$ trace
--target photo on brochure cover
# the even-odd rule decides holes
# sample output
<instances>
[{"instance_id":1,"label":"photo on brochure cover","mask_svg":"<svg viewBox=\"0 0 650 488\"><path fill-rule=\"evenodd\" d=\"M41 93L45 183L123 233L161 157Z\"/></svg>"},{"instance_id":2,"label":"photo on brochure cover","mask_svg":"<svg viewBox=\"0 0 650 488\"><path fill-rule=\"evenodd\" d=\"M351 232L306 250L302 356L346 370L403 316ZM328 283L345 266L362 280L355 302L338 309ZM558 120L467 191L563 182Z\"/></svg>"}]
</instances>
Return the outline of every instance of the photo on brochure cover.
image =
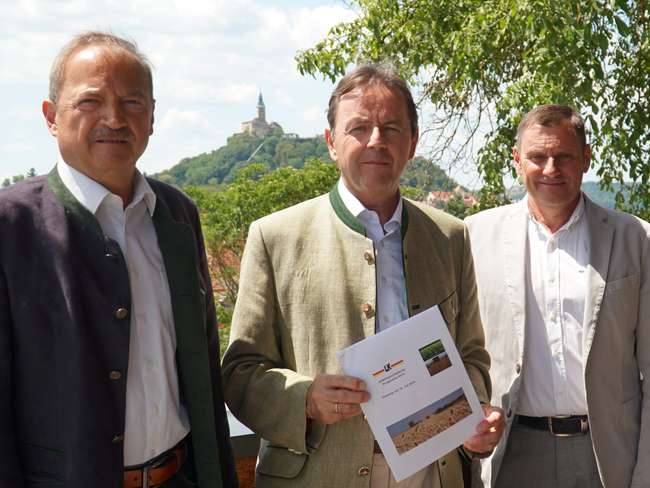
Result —
<instances>
[{"instance_id":1,"label":"photo on brochure cover","mask_svg":"<svg viewBox=\"0 0 650 488\"><path fill-rule=\"evenodd\" d=\"M387 427L387 431L393 442L397 451L400 455L412 449L425 442L432 437L439 434L471 414L472 409L461 387L451 393L416 412Z\"/></svg>"},{"instance_id":2,"label":"photo on brochure cover","mask_svg":"<svg viewBox=\"0 0 650 488\"><path fill-rule=\"evenodd\" d=\"M420 354L431 377L432 376L452 366L452 364L444 347L441 340L437 340L419 349Z\"/></svg>"}]
</instances>

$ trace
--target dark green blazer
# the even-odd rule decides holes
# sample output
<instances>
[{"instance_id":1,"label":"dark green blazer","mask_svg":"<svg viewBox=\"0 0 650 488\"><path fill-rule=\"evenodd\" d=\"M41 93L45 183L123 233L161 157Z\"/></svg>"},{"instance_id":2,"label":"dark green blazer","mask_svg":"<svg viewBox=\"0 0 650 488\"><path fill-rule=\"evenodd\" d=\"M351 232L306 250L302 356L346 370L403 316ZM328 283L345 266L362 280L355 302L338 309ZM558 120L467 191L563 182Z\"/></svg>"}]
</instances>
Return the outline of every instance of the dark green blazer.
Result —
<instances>
[{"instance_id":1,"label":"dark green blazer","mask_svg":"<svg viewBox=\"0 0 650 488\"><path fill-rule=\"evenodd\" d=\"M96 219L66 190L55 170L47 177L37 177L0 191L0 487L120 488L123 484L123 441L130 320L116 313L117 308L132 308L127 266L117 243L104 236ZM153 219L168 277L177 339L177 359L182 400L188 410L191 426L191 461L188 466L202 488L237 486L222 392L214 305L197 211L192 202L180 192L159 182L148 180L158 198ZM117 380L112 371L122 372Z\"/></svg>"}]
</instances>

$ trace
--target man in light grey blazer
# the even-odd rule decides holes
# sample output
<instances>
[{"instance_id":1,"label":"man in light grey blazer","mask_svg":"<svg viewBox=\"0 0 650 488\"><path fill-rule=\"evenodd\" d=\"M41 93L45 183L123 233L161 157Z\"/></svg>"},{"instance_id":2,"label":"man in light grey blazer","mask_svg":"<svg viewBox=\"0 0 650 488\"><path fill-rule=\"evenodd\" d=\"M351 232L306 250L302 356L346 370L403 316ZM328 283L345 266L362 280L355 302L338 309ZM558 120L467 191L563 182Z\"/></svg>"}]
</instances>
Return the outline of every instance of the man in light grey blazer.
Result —
<instances>
[{"instance_id":1,"label":"man in light grey blazer","mask_svg":"<svg viewBox=\"0 0 650 488\"><path fill-rule=\"evenodd\" d=\"M469 240L462 222L437 210L400 197L399 180L405 166L414 153L418 138L417 112L407 84L387 67L368 65L357 68L343 78L330 98L328 116L330 128L325 132L330 154L341 170L341 179L330 193L267 216L251 225L241 267L240 282L229 345L223 361L226 397L233 414L263 438L256 471L256 487L363 488L371 487L452 488L462 487L461 455L491 451L505 426L501 412L484 405L487 419L481 422L478 433L466 442L464 451L455 450L402 482L396 484L361 412L360 404L369 398L362 380L342 375L335 352L431 307L439 305L477 394L484 404L489 399L488 357L484 349Z\"/></svg>"},{"instance_id":2,"label":"man in light grey blazer","mask_svg":"<svg viewBox=\"0 0 650 488\"><path fill-rule=\"evenodd\" d=\"M647 380L650 370L650 225L635 216L600 208L579 191L583 175L589 168L590 154L582 118L571 108L559 105L543 105L532 110L521 120L513 153L515 166L527 189L527 197L518 203L482 212L467 219L476 266L480 309L486 335L486 346L492 358L492 403L503 406L507 419L506 433L491 457L483 461L482 480L485 486L510 487L650 487L650 393Z\"/></svg>"}]
</instances>

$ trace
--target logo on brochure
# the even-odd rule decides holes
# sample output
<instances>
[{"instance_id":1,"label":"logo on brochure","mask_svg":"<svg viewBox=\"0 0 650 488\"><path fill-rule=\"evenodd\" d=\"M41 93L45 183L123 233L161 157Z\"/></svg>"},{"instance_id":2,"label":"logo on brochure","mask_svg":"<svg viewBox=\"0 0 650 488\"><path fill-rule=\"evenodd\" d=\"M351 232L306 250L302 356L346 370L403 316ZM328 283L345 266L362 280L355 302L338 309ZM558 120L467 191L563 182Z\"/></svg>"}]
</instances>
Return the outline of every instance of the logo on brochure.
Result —
<instances>
[{"instance_id":1,"label":"logo on brochure","mask_svg":"<svg viewBox=\"0 0 650 488\"><path fill-rule=\"evenodd\" d=\"M386 363L383 367L383 368L371 374L374 378L378 378L385 374L386 373L398 368L402 367L404 364L404 360L398 360L398 361L391 363Z\"/></svg>"}]
</instances>

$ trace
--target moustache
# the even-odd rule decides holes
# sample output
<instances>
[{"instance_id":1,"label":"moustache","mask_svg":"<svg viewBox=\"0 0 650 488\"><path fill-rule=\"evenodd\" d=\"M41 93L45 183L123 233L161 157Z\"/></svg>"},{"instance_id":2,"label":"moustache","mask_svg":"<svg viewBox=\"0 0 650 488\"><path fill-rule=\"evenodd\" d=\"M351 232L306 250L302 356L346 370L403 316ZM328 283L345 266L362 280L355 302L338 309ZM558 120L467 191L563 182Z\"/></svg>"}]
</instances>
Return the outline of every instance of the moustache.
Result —
<instances>
[{"instance_id":1,"label":"moustache","mask_svg":"<svg viewBox=\"0 0 650 488\"><path fill-rule=\"evenodd\" d=\"M112 129L107 127L102 127L94 129L90 132L89 137L90 141L112 140L121 141L130 141L132 137L131 131L127 128Z\"/></svg>"}]
</instances>

